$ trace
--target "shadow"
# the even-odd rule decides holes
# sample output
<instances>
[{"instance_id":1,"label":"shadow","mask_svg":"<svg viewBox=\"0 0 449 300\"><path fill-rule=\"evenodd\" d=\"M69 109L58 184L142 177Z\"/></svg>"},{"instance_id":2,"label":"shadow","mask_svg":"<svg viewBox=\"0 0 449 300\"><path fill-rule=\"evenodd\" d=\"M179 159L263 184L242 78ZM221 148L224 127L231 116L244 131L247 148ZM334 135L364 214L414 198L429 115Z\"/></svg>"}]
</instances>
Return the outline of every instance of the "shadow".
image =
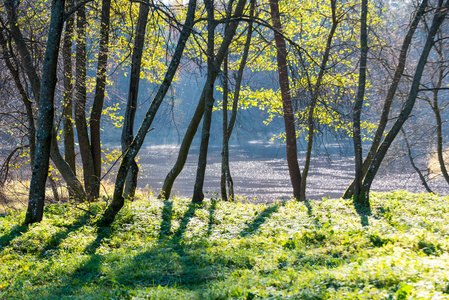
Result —
<instances>
[{"instance_id":1,"label":"shadow","mask_svg":"<svg viewBox=\"0 0 449 300\"><path fill-rule=\"evenodd\" d=\"M239 234L239 236L244 237L245 237L253 233L258 229L259 229L262 224L274 213L278 210L280 205L276 204L268 207L264 210L249 224L247 224L247 227L242 230Z\"/></svg>"},{"instance_id":2,"label":"shadow","mask_svg":"<svg viewBox=\"0 0 449 300\"><path fill-rule=\"evenodd\" d=\"M369 216L372 216L371 208L369 205L367 206L361 204L353 200L353 204L357 214L360 216L362 226L369 226Z\"/></svg>"},{"instance_id":3,"label":"shadow","mask_svg":"<svg viewBox=\"0 0 449 300\"><path fill-rule=\"evenodd\" d=\"M215 222L215 220L214 215L216 210L217 204L218 201L215 199L211 199L211 205L209 209L208 230L207 228L206 236L209 237L212 232L212 228Z\"/></svg>"},{"instance_id":4,"label":"shadow","mask_svg":"<svg viewBox=\"0 0 449 300\"><path fill-rule=\"evenodd\" d=\"M305 207L306 205L308 216L311 217L313 216L313 210L311 205L309 201L308 200L304 201L304 203Z\"/></svg>"},{"instance_id":5,"label":"shadow","mask_svg":"<svg viewBox=\"0 0 449 300\"><path fill-rule=\"evenodd\" d=\"M49 241L43 248L40 252L39 256L42 258L45 256L46 251L58 248L62 241L67 238L70 233L76 231L84 225L86 224L90 217L90 213L88 212L84 212L83 214L77 215L79 216L75 219L73 223L65 225L60 226L65 228L65 229L59 231L50 238Z\"/></svg>"},{"instance_id":6,"label":"shadow","mask_svg":"<svg viewBox=\"0 0 449 300\"><path fill-rule=\"evenodd\" d=\"M160 230L158 238L158 242L160 243L163 239L171 234L171 230L173 214L173 202L169 200L164 200L164 206L162 212L162 219L160 227Z\"/></svg>"},{"instance_id":7,"label":"shadow","mask_svg":"<svg viewBox=\"0 0 449 300\"><path fill-rule=\"evenodd\" d=\"M189 222L192 217L194 216L195 212L198 207L201 207L202 204L196 204L192 202L191 204L190 202L188 209L183 216L180 223L179 227L174 234L172 239L172 243L179 245L180 239L181 241L182 236L186 230Z\"/></svg>"},{"instance_id":8,"label":"shadow","mask_svg":"<svg viewBox=\"0 0 449 300\"><path fill-rule=\"evenodd\" d=\"M63 296L67 297L67 296L75 294L76 292L88 283L97 281L101 278L102 274L100 271L100 268L103 262L104 256L100 254L95 253L100 246L103 240L108 239L113 234L113 229L109 227L97 227L97 238L93 241L85 248L84 253L89 254L90 256L87 261L86 261L73 271L71 275L67 276L69 277L68 281L65 285L60 287L59 290L54 292L52 296L59 299Z\"/></svg>"},{"instance_id":9,"label":"shadow","mask_svg":"<svg viewBox=\"0 0 449 300\"><path fill-rule=\"evenodd\" d=\"M149 286L173 286L198 284L210 281L221 277L222 275L210 270L215 268L214 264L206 260L203 255L199 255L195 245L185 245L182 240L191 219L195 214L196 209L202 206L202 204L191 203L179 222L179 226L170 239L166 231L160 234L159 243L148 250L138 255L134 256L130 262L123 264L125 267L115 270L113 278L125 286L136 286L140 285ZM166 217L171 216L171 204L165 206ZM167 226L168 218L163 220ZM158 268L153 267L155 263L158 264ZM128 274L132 274L131 278Z\"/></svg>"},{"instance_id":10,"label":"shadow","mask_svg":"<svg viewBox=\"0 0 449 300\"><path fill-rule=\"evenodd\" d=\"M9 233L0 237L0 251L4 248L8 247L13 240L24 233L28 230L28 225L24 223L20 224L22 225L16 225L11 229Z\"/></svg>"}]
</instances>

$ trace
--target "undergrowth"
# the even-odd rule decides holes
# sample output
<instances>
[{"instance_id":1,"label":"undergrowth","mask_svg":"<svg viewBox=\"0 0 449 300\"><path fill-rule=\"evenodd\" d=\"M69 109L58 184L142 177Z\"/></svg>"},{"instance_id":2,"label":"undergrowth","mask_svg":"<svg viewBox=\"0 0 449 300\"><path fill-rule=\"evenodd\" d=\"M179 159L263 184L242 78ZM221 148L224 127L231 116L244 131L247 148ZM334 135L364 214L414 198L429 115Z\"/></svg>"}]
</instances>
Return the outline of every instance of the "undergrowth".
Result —
<instances>
[{"instance_id":1,"label":"undergrowth","mask_svg":"<svg viewBox=\"0 0 449 300\"><path fill-rule=\"evenodd\" d=\"M153 198L127 203L110 228L97 228L91 213L100 216L106 204L100 202L84 208L92 213L75 209L69 205L55 204L45 207L45 219L39 224L23 227L24 212L15 212L0 216L0 299L449 299L449 198L430 195L396 192L371 195L372 215L360 217L354 209L351 201L343 199L314 201L307 204L291 201L269 205L257 204L230 203L212 199L200 205L191 204L189 199L158 200Z\"/></svg>"}]
</instances>

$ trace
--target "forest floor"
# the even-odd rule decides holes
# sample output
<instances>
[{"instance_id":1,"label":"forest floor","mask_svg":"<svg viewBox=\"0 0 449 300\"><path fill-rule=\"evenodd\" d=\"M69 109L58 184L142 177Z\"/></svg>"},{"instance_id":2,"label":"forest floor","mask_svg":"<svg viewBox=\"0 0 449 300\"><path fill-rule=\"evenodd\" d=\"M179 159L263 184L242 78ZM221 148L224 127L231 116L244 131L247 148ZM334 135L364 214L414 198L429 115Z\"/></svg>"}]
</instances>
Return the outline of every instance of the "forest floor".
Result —
<instances>
[{"instance_id":1,"label":"forest floor","mask_svg":"<svg viewBox=\"0 0 449 300\"><path fill-rule=\"evenodd\" d=\"M209 199L200 205L191 204L189 199L179 198L164 202L149 196L125 205L110 228L99 228L94 225L106 206L104 201L76 208L73 204L54 204L46 206L44 221L28 226L21 225L24 218L24 210L0 214L0 299L449 299L449 198L425 194L415 194L399 191L391 193L372 193L372 210L369 216L358 215L351 201L342 199L315 201L304 203L289 201L267 205L262 204L232 203Z\"/></svg>"}]
</instances>

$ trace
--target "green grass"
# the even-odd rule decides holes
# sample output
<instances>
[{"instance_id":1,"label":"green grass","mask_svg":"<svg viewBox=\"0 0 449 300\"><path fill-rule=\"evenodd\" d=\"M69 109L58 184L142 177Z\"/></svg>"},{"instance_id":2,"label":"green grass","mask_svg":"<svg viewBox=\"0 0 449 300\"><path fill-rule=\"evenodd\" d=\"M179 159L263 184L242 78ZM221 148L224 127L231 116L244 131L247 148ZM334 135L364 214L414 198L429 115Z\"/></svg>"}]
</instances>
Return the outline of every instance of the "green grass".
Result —
<instances>
[{"instance_id":1,"label":"green grass","mask_svg":"<svg viewBox=\"0 0 449 300\"><path fill-rule=\"evenodd\" d=\"M366 219L356 213L351 202L341 199L310 202L309 206L292 201L270 205L233 203L209 200L201 205L191 205L188 199L176 199L164 202L153 198L129 203L124 207L111 228L96 228L90 214L67 205L46 206L44 222L26 227L20 225L24 217L23 211L0 216L0 299L449 299L449 198L402 192L380 194L372 194L372 215ZM99 216L106 204L98 203L88 208Z\"/></svg>"}]
</instances>

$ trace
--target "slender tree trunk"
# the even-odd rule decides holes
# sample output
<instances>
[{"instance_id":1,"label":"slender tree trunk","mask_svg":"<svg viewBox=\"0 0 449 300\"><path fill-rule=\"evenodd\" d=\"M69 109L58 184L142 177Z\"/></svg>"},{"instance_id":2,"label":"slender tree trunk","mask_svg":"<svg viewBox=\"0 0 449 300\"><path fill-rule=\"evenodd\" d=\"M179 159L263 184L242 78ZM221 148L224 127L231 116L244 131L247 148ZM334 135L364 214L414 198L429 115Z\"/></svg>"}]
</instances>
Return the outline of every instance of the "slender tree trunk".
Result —
<instances>
[{"instance_id":1,"label":"slender tree trunk","mask_svg":"<svg viewBox=\"0 0 449 300\"><path fill-rule=\"evenodd\" d=\"M94 100L91 113L90 125L91 148L95 177L95 185L93 188L92 195L94 198L98 198L100 193L101 166L102 163L101 152L100 121L102 113L105 96L105 89L107 77L106 75L109 46L109 36L110 14L111 0L103 0L102 4L99 51L97 68L96 85Z\"/></svg>"},{"instance_id":2,"label":"slender tree trunk","mask_svg":"<svg viewBox=\"0 0 449 300\"><path fill-rule=\"evenodd\" d=\"M424 15L428 2L427 0L423 0L416 13L402 44L397 67L396 67L394 75L386 96L382 112L371 147L363 163L363 177L365 176L382 140L386 126L388 122L390 109L401 78L404 71L409 47L411 43L414 34L423 15ZM354 180L344 194L343 198L349 198L353 196Z\"/></svg>"},{"instance_id":3,"label":"slender tree trunk","mask_svg":"<svg viewBox=\"0 0 449 300\"><path fill-rule=\"evenodd\" d=\"M238 109L238 105L243 74L247 61L252 37L253 27L253 23L249 20L248 25L246 40L238 71L237 72L232 108L229 125L227 119L227 95L223 97L226 99L226 105L224 100L223 105L225 115L222 116L224 120L226 116L226 123L223 119L223 132L226 133L226 139L223 139L223 156L224 158L222 162L222 199L227 199L226 185L229 193L229 198L231 201L235 199L232 176L231 175L229 163L229 142L234 126ZM250 8L250 19L254 18L255 8L255 0L252 0ZM224 69L227 73L228 67L224 65ZM225 78L228 78L228 74L224 74ZM223 187L226 194L223 195Z\"/></svg>"},{"instance_id":4,"label":"slender tree trunk","mask_svg":"<svg viewBox=\"0 0 449 300\"><path fill-rule=\"evenodd\" d=\"M229 74L228 69L228 55L226 55L223 64L223 88L222 119L223 117L222 124L223 139L222 150L222 156L221 179L221 196L223 201L228 201L227 190L227 179L229 171L229 155L228 132L227 128L228 124L228 108L227 110L228 102L228 91L229 87L228 82L228 78Z\"/></svg>"},{"instance_id":5,"label":"slender tree trunk","mask_svg":"<svg viewBox=\"0 0 449 300\"><path fill-rule=\"evenodd\" d=\"M69 191L69 195L73 195L74 199L80 202L84 201L87 199L85 190L68 163L64 159L60 152L56 139L57 133L53 126L53 131L50 152L50 156L53 162L61 174L67 185Z\"/></svg>"},{"instance_id":6,"label":"slender tree trunk","mask_svg":"<svg viewBox=\"0 0 449 300\"><path fill-rule=\"evenodd\" d=\"M308 123L308 140L307 144L306 157L301 179L300 198L301 202L306 200L306 191L308 172L310 167L311 157L313 147L314 137L314 114L317 103L319 97L319 93L325 73L326 68L329 58L332 45L332 41L339 23L336 14L336 0L331 0L332 20L332 25L327 38L326 45L316 82L311 93L311 99L309 111L307 125Z\"/></svg>"},{"instance_id":7,"label":"slender tree trunk","mask_svg":"<svg viewBox=\"0 0 449 300\"><path fill-rule=\"evenodd\" d=\"M167 175L164 182L159 198L162 199L168 199L170 196L172 187L175 180L182 170L185 164L191 144L202 118L204 112L207 87L210 83L206 81L199 102L185 134L179 151L177 159L173 167ZM225 32L225 35L222 43L215 57L215 66L221 66L232 39L234 37L238 22L231 22L229 26L229 30ZM234 13L234 18L239 18L242 14L246 1L240 0L237 4ZM211 76L214 83L219 71L213 68Z\"/></svg>"},{"instance_id":8,"label":"slender tree trunk","mask_svg":"<svg viewBox=\"0 0 449 300\"><path fill-rule=\"evenodd\" d=\"M34 159L36 147L36 138L35 140L36 130L34 120L34 115L32 102L29 98L21 82L19 73L17 63L14 65L10 58L14 58L12 51L9 50L8 43L5 38L1 29L0 32L0 44L2 48L3 58L6 65L12 76L16 86L20 94L26 110L28 125L28 137L30 148L30 165L32 170L34 163Z\"/></svg>"},{"instance_id":9,"label":"slender tree trunk","mask_svg":"<svg viewBox=\"0 0 449 300\"><path fill-rule=\"evenodd\" d=\"M71 168L73 173L76 174L75 149L75 143L73 123L73 86L72 79L73 81L72 56L72 43L74 31L74 17L73 14L66 19L65 32L63 40L62 59L63 57L63 70L64 96L63 117L62 124L63 122L64 151L65 159ZM67 5L69 10L73 5L73 0L69 0Z\"/></svg>"},{"instance_id":10,"label":"slender tree trunk","mask_svg":"<svg viewBox=\"0 0 449 300\"><path fill-rule=\"evenodd\" d=\"M10 29L10 32L15 42L20 55L22 60L22 65L29 80L31 84L31 86L34 96L38 103L39 103L40 96L41 82L33 63L32 57L25 42L25 40L19 27L19 23L17 18L16 7L20 4L15 0L6 0L4 1L7 12Z\"/></svg>"},{"instance_id":11,"label":"slender tree trunk","mask_svg":"<svg viewBox=\"0 0 449 300\"><path fill-rule=\"evenodd\" d=\"M369 207L369 203L367 198L360 197L363 177L362 166L363 160L361 132L361 113L364 99L366 83L366 71L367 65L368 43L367 24L368 6L368 0L362 0L361 17L361 28L360 41L361 53L357 94L354 102L353 113L353 136L355 159L354 201L354 204L363 207Z\"/></svg>"},{"instance_id":12,"label":"slender tree trunk","mask_svg":"<svg viewBox=\"0 0 449 300\"><path fill-rule=\"evenodd\" d=\"M436 122L437 146L437 155L441 171L445 180L449 185L449 176L444 159L443 152L443 139L442 124L442 120L438 100L439 89L441 88L444 74L443 75L443 70L441 66L440 67L438 82L436 88L433 92L433 103L431 106L435 116Z\"/></svg>"},{"instance_id":13,"label":"slender tree trunk","mask_svg":"<svg viewBox=\"0 0 449 300\"><path fill-rule=\"evenodd\" d=\"M192 202L199 203L204 199L203 188L205 173L207 162L207 156L210 133L211 122L214 99L213 95L214 89L214 84L215 80L213 79L212 70L219 67L214 64L214 55L215 51L214 47L215 41L214 37L215 31L214 4L214 0L204 0L207 13L207 27L208 31L207 48L207 89L205 101L205 108L203 118L203 126L201 136L201 142L197 168L196 178L192 200ZM227 53L225 57L226 60Z\"/></svg>"},{"instance_id":14,"label":"slender tree trunk","mask_svg":"<svg viewBox=\"0 0 449 300\"><path fill-rule=\"evenodd\" d=\"M132 58L131 70L131 74L129 86L128 100L126 108L124 123L121 139L122 152L125 153L134 138L134 123L137 106L142 55L143 54L145 37L147 23L149 11L149 3L140 3L139 16L135 32L135 39ZM136 162L133 158L126 180L124 196L126 198L133 199L137 185L138 167Z\"/></svg>"},{"instance_id":15,"label":"slender tree trunk","mask_svg":"<svg viewBox=\"0 0 449 300\"><path fill-rule=\"evenodd\" d=\"M369 168L364 180L361 192L360 199L362 203L369 201L369 193L371 185L383 159L384 158L389 147L409 116L413 108L419 91L420 81L430 52L433 46L436 33L446 17L449 7L449 1L446 1L443 6L441 0L435 12L434 18L430 29L418 63L416 68L411 87L407 100L396 121L379 148Z\"/></svg>"},{"instance_id":16,"label":"slender tree trunk","mask_svg":"<svg viewBox=\"0 0 449 300\"><path fill-rule=\"evenodd\" d=\"M401 132L403 135L406 145L407 149L407 153L411 164L413 168L417 173L423 185L427 191L428 193L432 193L433 195L433 192L428 185L426 179L419 168L415 164L411 148L411 146L407 138L405 131L401 127Z\"/></svg>"},{"instance_id":17,"label":"slender tree trunk","mask_svg":"<svg viewBox=\"0 0 449 300\"><path fill-rule=\"evenodd\" d=\"M280 19L278 0L270 0L270 9L273 27L276 31L274 31L274 35L277 51L277 59L279 82L281 90L286 136L287 160L291 183L293 188L293 194L295 199L300 200L301 178L301 174L299 168L297 156L296 131L289 83L287 63L287 56L286 43L282 36L282 27Z\"/></svg>"},{"instance_id":18,"label":"slender tree trunk","mask_svg":"<svg viewBox=\"0 0 449 300\"><path fill-rule=\"evenodd\" d=\"M106 210L102 218L99 222L100 225L109 226L113 221L116 215L123 206L124 204L124 200L123 193L125 181L130 167L133 160L138 153L142 145L146 135L154 119L155 115L169 88L177 70L187 41L192 31L194 23L194 18L196 6L196 0L190 0L188 6L187 16L176 47L175 51L164 79L157 92L133 141L125 153L117 174L115 187L114 190L113 200Z\"/></svg>"},{"instance_id":19,"label":"slender tree trunk","mask_svg":"<svg viewBox=\"0 0 449 300\"><path fill-rule=\"evenodd\" d=\"M39 120L36 153L30 186L28 206L26 214L25 223L28 224L41 221L43 216L43 211L45 195L45 184L47 179L49 164L50 150L52 135L54 107L54 95L57 78L56 74L60 40L63 27L64 8L65 0L52 0L50 28L48 35L43 67L42 84L40 90Z\"/></svg>"},{"instance_id":20,"label":"slender tree trunk","mask_svg":"<svg viewBox=\"0 0 449 300\"><path fill-rule=\"evenodd\" d=\"M56 179L55 181L54 176L50 170L49 169L48 180L50 183L51 188L53 193L54 201L58 202L59 204L60 200L59 193L57 188Z\"/></svg>"},{"instance_id":21,"label":"slender tree trunk","mask_svg":"<svg viewBox=\"0 0 449 300\"><path fill-rule=\"evenodd\" d=\"M86 14L85 7L83 6L77 10L77 34L75 70L76 72L75 95L75 121L80 151L83 167L84 186L89 200L93 199L96 183L96 178L94 169L94 165L88 133L86 118L86 62Z\"/></svg>"},{"instance_id":22,"label":"slender tree trunk","mask_svg":"<svg viewBox=\"0 0 449 300\"><path fill-rule=\"evenodd\" d=\"M60 153L56 139L56 134L55 127L51 130L55 133L52 135L51 152L51 157L67 184L69 191L74 191L74 194L77 200L81 201L86 199L86 196L83 187ZM26 74L31 84L32 90L39 105L40 103L41 79L38 76L33 64L25 62L31 61L31 55L27 48L26 44L24 43L23 36L17 24L15 22L12 26L15 28L10 31L13 33L13 38L16 43L19 42L20 46L17 47L20 48L19 54L21 58L24 70L26 68ZM14 10L7 13L12 16L12 21L17 22L17 18L15 13L16 5L11 5L7 7ZM35 84L39 82L39 86ZM33 156L32 161L33 161L35 156ZM14 1L10 1L12 4Z\"/></svg>"}]
</instances>

